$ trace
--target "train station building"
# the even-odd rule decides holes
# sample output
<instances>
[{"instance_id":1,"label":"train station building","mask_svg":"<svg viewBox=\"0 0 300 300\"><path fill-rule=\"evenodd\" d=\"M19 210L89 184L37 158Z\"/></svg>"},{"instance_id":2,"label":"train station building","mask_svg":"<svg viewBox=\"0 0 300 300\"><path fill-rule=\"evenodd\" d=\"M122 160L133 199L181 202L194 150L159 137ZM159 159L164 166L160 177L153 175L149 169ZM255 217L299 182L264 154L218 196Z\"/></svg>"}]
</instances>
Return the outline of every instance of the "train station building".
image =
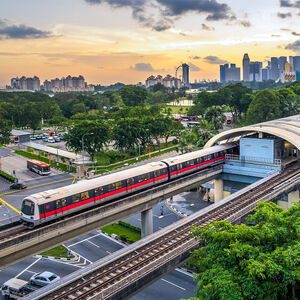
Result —
<instances>
[{"instance_id":1,"label":"train station building","mask_svg":"<svg viewBox=\"0 0 300 300\"><path fill-rule=\"evenodd\" d=\"M215 201L217 202L224 197L223 188L223 180L246 183L249 184L267 176L272 173L280 170L290 164L300 159L300 115L289 117L262 123L234 129L222 132L210 139L204 148L208 148L221 143L236 142L239 146L239 153L235 155L226 155L226 163L224 164L222 177L216 180L214 184L215 192ZM284 208L290 207L292 203L299 200L299 191L294 191L277 203Z\"/></svg>"}]
</instances>

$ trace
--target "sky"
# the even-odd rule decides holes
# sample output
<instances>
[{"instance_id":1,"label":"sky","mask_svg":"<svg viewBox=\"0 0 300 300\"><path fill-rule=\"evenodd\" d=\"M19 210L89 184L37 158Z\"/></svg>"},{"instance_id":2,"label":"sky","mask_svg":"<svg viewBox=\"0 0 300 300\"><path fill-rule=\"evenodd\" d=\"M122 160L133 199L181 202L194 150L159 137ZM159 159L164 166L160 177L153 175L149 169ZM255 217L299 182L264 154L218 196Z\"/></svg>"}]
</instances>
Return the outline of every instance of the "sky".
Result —
<instances>
[{"instance_id":1,"label":"sky","mask_svg":"<svg viewBox=\"0 0 300 300\"><path fill-rule=\"evenodd\" d=\"M41 81L57 77L83 75L89 83L106 85L117 82L130 83L144 82L149 75L174 75L176 67L185 62L189 64L191 69L190 74L191 81L203 79L219 79L219 64L227 62L242 66L243 53L248 53L251 60L266 62L272 56L281 56L300 55L300 0L141 0L0 0L0 87L9 84L10 78L17 76L39 76Z\"/></svg>"}]
</instances>

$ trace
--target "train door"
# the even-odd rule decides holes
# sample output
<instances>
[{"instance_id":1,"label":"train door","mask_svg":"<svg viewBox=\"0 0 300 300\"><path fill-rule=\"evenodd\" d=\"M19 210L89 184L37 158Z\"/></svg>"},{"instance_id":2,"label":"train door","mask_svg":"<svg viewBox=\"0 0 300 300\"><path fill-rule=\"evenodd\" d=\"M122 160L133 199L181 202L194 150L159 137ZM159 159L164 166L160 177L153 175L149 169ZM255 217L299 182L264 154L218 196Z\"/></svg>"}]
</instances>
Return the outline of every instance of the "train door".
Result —
<instances>
[{"instance_id":1,"label":"train door","mask_svg":"<svg viewBox=\"0 0 300 300\"><path fill-rule=\"evenodd\" d=\"M55 212L57 217L59 217L63 216L63 208L65 204L66 201L65 198L60 199L56 200L55 204L56 206L56 210Z\"/></svg>"}]
</instances>

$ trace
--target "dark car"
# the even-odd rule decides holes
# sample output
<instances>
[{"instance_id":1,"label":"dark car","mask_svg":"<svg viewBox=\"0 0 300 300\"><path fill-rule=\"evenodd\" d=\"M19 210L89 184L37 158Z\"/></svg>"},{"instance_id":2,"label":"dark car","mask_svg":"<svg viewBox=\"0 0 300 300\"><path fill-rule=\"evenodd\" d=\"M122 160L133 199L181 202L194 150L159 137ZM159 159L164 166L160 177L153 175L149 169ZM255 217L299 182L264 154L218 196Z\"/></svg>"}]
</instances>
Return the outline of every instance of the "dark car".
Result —
<instances>
[{"instance_id":1,"label":"dark car","mask_svg":"<svg viewBox=\"0 0 300 300\"><path fill-rule=\"evenodd\" d=\"M26 189L27 187L25 184L21 183L13 183L10 187L10 189L16 189L17 190Z\"/></svg>"}]
</instances>

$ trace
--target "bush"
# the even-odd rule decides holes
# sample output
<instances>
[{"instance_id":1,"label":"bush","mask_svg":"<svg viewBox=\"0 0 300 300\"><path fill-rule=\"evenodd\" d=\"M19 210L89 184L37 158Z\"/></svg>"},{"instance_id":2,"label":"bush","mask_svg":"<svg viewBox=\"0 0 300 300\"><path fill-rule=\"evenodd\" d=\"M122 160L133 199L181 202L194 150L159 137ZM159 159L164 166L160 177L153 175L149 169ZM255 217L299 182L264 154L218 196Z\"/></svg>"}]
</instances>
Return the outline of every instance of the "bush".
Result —
<instances>
[{"instance_id":1,"label":"bush","mask_svg":"<svg viewBox=\"0 0 300 300\"><path fill-rule=\"evenodd\" d=\"M0 176L6 179L11 182L14 182L15 178L9 174L8 174L5 172L1 170L0 171Z\"/></svg>"},{"instance_id":2,"label":"bush","mask_svg":"<svg viewBox=\"0 0 300 300\"><path fill-rule=\"evenodd\" d=\"M131 230L137 232L137 233L141 233L141 228L135 226L129 223L123 221L119 221L118 223L119 225Z\"/></svg>"}]
</instances>

